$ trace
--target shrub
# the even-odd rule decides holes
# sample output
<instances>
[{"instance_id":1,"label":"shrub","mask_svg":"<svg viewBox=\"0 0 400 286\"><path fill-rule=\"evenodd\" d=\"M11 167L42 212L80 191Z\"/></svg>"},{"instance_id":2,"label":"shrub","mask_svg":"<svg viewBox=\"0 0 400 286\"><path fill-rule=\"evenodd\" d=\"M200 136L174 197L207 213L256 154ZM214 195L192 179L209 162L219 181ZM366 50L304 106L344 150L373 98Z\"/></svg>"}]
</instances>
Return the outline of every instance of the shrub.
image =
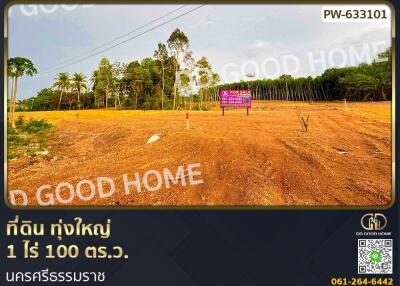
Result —
<instances>
[{"instance_id":1,"label":"shrub","mask_svg":"<svg viewBox=\"0 0 400 286\"><path fill-rule=\"evenodd\" d=\"M17 158L21 156L35 156L38 151L46 150L48 146L46 142L47 137L49 132L52 131L52 125L46 121L42 119L41 120L31 119L29 121L25 121L21 115L16 121L16 128L8 128L7 140L8 144L8 150L7 155L8 159L12 159Z\"/></svg>"},{"instance_id":2,"label":"shrub","mask_svg":"<svg viewBox=\"0 0 400 286\"><path fill-rule=\"evenodd\" d=\"M31 119L26 123L25 123L21 129L24 131L26 131L28 133L35 133L48 131L52 126L52 125L45 120L43 119L38 119L40 120L35 119Z\"/></svg>"},{"instance_id":3,"label":"shrub","mask_svg":"<svg viewBox=\"0 0 400 286\"><path fill-rule=\"evenodd\" d=\"M29 144L30 143L28 139L26 137L19 134L15 134L16 133L12 134L8 134L8 142L15 145L21 146L25 146Z\"/></svg>"}]
</instances>

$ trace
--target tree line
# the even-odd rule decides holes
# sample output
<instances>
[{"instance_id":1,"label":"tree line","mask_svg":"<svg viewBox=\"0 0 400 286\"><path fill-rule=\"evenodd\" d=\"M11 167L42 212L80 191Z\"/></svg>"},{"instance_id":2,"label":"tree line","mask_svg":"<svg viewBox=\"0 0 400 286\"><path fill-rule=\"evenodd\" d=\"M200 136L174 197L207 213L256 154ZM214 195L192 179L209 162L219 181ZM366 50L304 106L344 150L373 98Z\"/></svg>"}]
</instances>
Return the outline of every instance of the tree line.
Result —
<instances>
[{"instance_id":1,"label":"tree line","mask_svg":"<svg viewBox=\"0 0 400 286\"><path fill-rule=\"evenodd\" d=\"M97 68L89 77L79 73L70 74L63 71L56 76L54 84L50 87L40 90L36 96L23 100L19 107L25 110L60 110L106 108L125 109L141 109L145 110L156 109L170 109L174 110L185 109L203 109L203 101L193 87L193 82L207 82L212 80L214 85L218 83L219 77L213 70L207 58L203 56L196 60L189 48L189 38L179 29L175 29L165 43L159 43L152 57L148 57L140 61L136 60L128 63L122 63L118 61L112 63L106 58L102 58Z\"/></svg>"},{"instance_id":2,"label":"tree line","mask_svg":"<svg viewBox=\"0 0 400 286\"><path fill-rule=\"evenodd\" d=\"M289 100L296 101L333 100L342 100L344 99L357 101L376 100L391 100L392 96L392 55L391 48L387 48L384 52L379 53L374 61L369 64L364 63L356 66L326 69L322 75L315 77L301 77L295 78L290 75L283 75L276 79L266 79L225 84L216 86L212 86L204 90L206 100L217 101L219 98L219 91L225 89L251 89L253 99L260 100Z\"/></svg>"},{"instance_id":3,"label":"tree line","mask_svg":"<svg viewBox=\"0 0 400 286\"><path fill-rule=\"evenodd\" d=\"M207 58L203 56L196 60L190 48L188 36L177 28L169 37L165 43L159 43L152 57L148 57L140 61L136 60L128 63L122 63L117 61L112 63L106 58L102 58L97 68L90 76L79 73L70 74L63 71L57 75L52 86L39 91L36 96L17 102L17 79L24 75L32 76L38 72L32 62L28 59L17 57L8 60L8 76L12 79L11 94L9 101L11 122L13 126L15 111L73 110L101 108L154 110L158 109L167 110L203 110L207 109L207 102L219 101L219 91L223 89L251 89L254 100L292 100L303 101L326 100L341 100L345 99L358 101L373 100L392 100L392 54L390 48L379 54L371 64L364 63L357 66L327 69L318 77L301 77L295 78L290 75L283 75L276 79L266 79L223 84L218 84L220 80L219 75L214 72Z\"/></svg>"}]
</instances>

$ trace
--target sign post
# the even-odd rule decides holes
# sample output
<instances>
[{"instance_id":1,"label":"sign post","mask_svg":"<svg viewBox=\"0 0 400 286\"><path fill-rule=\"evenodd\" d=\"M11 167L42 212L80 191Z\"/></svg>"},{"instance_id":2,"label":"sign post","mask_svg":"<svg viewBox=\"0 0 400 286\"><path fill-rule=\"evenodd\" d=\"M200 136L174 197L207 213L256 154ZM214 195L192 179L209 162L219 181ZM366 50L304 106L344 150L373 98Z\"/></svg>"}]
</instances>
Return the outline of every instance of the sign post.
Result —
<instances>
[{"instance_id":1,"label":"sign post","mask_svg":"<svg viewBox=\"0 0 400 286\"><path fill-rule=\"evenodd\" d=\"M221 90L220 93L220 106L222 109L222 115L224 116L225 107L226 108L230 108L241 109L246 108L247 110L247 117L249 114L249 110L251 107L251 90Z\"/></svg>"}]
</instances>

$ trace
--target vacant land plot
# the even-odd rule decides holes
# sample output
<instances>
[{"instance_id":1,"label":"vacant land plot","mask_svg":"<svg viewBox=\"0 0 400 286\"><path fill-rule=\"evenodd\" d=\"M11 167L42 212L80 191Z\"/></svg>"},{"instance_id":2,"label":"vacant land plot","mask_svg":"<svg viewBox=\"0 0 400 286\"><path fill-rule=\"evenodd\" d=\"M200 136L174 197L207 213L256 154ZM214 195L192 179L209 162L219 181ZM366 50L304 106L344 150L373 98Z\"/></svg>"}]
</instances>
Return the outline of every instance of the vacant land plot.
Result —
<instances>
[{"instance_id":1,"label":"vacant land plot","mask_svg":"<svg viewBox=\"0 0 400 286\"><path fill-rule=\"evenodd\" d=\"M348 103L347 110L343 103L302 103L277 101L255 103L249 117L244 110L227 110L223 118L219 110L190 112L190 129L186 130L185 111L132 111L98 110L59 112L36 112L24 114L26 118L43 118L56 125L56 130L48 140L49 155L34 157L21 157L8 163L8 190L25 190L33 203L37 187L48 184L53 187L47 192L52 193L59 182L68 182L73 185L83 179L95 180L99 177L110 177L116 182L116 192L107 198L84 201L76 199L70 204L82 205L195 206L345 206L388 205L391 200L391 102L357 103ZM121 175L152 170L175 169L181 165L187 165L192 163L200 163L201 178L205 183L194 186L163 188L154 192L144 191L125 194ZM303 132L295 110L300 110L304 117L309 116L309 132ZM154 134L160 134L160 140L150 144L144 144Z\"/></svg>"}]
</instances>

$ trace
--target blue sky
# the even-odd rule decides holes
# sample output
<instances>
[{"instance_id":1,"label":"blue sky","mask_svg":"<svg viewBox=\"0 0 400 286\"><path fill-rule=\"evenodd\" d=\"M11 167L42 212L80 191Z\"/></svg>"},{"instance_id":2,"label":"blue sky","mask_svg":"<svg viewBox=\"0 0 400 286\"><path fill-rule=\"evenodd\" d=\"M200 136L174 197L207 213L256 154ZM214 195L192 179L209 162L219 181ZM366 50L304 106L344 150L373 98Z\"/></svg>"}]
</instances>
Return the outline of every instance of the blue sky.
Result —
<instances>
[{"instance_id":1,"label":"blue sky","mask_svg":"<svg viewBox=\"0 0 400 286\"><path fill-rule=\"evenodd\" d=\"M24 77L19 81L18 94L19 99L27 98L35 95L40 89L51 86L53 80L58 72L81 72L89 76L96 67L103 56L112 61L128 62L152 56L158 42L165 42L174 29L179 28L186 33L190 41L190 48L196 58L206 56L215 70L221 75L223 83L243 79L247 73L254 73L257 78L276 77L286 71L292 71L294 76L319 75L326 67L355 64L367 60L357 57L364 51L371 53L381 50L390 45L390 18L386 22L364 23L326 23L321 21L321 5L207 5L191 13L135 39L101 54L73 65L47 73L42 72L64 61L79 55L132 30L183 5L77 5L73 6L37 5L14 5L9 12L9 57L19 56L31 59L38 68L40 73L32 78ZM169 17L172 18L199 5L188 5ZM168 19L168 17L133 34L139 33ZM342 55L343 51L349 55Z\"/></svg>"}]
</instances>

